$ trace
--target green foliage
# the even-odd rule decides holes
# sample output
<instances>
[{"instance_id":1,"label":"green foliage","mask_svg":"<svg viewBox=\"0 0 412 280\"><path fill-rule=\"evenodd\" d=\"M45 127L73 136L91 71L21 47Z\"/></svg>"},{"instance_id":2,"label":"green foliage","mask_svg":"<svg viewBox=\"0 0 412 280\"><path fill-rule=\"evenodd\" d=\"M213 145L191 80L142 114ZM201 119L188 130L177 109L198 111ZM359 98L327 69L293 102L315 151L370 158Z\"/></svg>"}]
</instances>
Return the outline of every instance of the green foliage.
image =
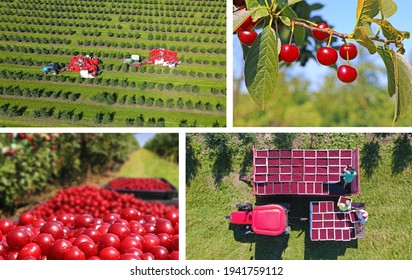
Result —
<instances>
[{"instance_id":1,"label":"green foliage","mask_svg":"<svg viewBox=\"0 0 412 280\"><path fill-rule=\"evenodd\" d=\"M159 133L145 144L144 148L151 151L155 153L161 157L174 162L178 162L179 150L179 134L173 133Z\"/></svg>"},{"instance_id":2,"label":"green foliage","mask_svg":"<svg viewBox=\"0 0 412 280\"><path fill-rule=\"evenodd\" d=\"M96 174L109 170L115 170L126 161L130 153L139 146L132 134L73 134L69 133L61 134L20 134L0 134L0 146L1 152L0 159L0 209L10 212L29 201L31 195L42 193L49 184L60 184L64 186L81 183L85 176L91 173Z\"/></svg>"}]
</instances>

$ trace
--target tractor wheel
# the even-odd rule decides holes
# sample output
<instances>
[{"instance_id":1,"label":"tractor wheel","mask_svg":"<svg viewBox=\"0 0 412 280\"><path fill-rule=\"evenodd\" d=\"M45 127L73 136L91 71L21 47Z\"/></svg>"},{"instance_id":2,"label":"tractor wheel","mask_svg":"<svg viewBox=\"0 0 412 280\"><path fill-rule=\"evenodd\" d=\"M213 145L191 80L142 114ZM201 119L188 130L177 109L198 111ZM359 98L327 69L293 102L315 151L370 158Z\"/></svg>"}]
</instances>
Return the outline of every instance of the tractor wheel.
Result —
<instances>
[{"instance_id":1,"label":"tractor wheel","mask_svg":"<svg viewBox=\"0 0 412 280\"><path fill-rule=\"evenodd\" d=\"M252 204L250 203L240 203L242 204L237 204L236 207L238 210L239 211L252 211L253 209Z\"/></svg>"}]
</instances>

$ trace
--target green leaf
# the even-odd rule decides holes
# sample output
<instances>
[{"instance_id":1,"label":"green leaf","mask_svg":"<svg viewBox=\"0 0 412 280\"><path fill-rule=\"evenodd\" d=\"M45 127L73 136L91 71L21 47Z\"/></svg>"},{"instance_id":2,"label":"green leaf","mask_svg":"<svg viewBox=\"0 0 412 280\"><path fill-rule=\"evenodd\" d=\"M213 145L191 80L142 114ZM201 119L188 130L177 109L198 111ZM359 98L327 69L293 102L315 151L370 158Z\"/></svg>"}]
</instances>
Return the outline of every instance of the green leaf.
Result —
<instances>
[{"instance_id":1,"label":"green leaf","mask_svg":"<svg viewBox=\"0 0 412 280\"><path fill-rule=\"evenodd\" d=\"M363 46L368 49L368 51L372 54L376 53L377 47L369 37L365 28L366 27L361 26L357 26L355 30L351 37L353 39Z\"/></svg>"},{"instance_id":2,"label":"green leaf","mask_svg":"<svg viewBox=\"0 0 412 280\"><path fill-rule=\"evenodd\" d=\"M398 93L396 103L397 108L396 109L395 119L394 122L400 117L405 116L408 112L412 104L412 67L406 57L398 53L395 53L395 58L397 68L398 80ZM396 69L395 72L396 75Z\"/></svg>"},{"instance_id":3,"label":"green leaf","mask_svg":"<svg viewBox=\"0 0 412 280\"><path fill-rule=\"evenodd\" d=\"M258 7L260 5L258 1L259 0L246 0L245 3L246 1L246 6L249 11L250 9Z\"/></svg>"},{"instance_id":4,"label":"green leaf","mask_svg":"<svg viewBox=\"0 0 412 280\"><path fill-rule=\"evenodd\" d=\"M285 16L280 16L280 18L283 24L287 26L291 26L291 22L290 18L289 18Z\"/></svg>"},{"instance_id":5,"label":"green leaf","mask_svg":"<svg viewBox=\"0 0 412 280\"><path fill-rule=\"evenodd\" d=\"M357 25L358 25L363 21L365 17L374 18L379 12L380 3L379 1L381 0L358 0L356 13Z\"/></svg>"},{"instance_id":6,"label":"green leaf","mask_svg":"<svg viewBox=\"0 0 412 280\"><path fill-rule=\"evenodd\" d=\"M384 18L388 18L395 14L398 8L396 4L393 0L381 0L381 12Z\"/></svg>"},{"instance_id":7,"label":"green leaf","mask_svg":"<svg viewBox=\"0 0 412 280\"><path fill-rule=\"evenodd\" d=\"M395 51L386 49L381 46L378 46L377 51L383 60L387 71L388 85L388 91L389 97L392 97L396 92L396 88L397 88L396 84L394 66L393 58L394 54L394 52Z\"/></svg>"},{"instance_id":8,"label":"green leaf","mask_svg":"<svg viewBox=\"0 0 412 280\"><path fill-rule=\"evenodd\" d=\"M310 5L310 10L312 11L321 9L325 6L324 5L319 3L315 3L315 4Z\"/></svg>"},{"instance_id":9,"label":"green leaf","mask_svg":"<svg viewBox=\"0 0 412 280\"><path fill-rule=\"evenodd\" d=\"M262 6L258 7L252 12L252 17L254 22L255 22L264 17L265 17L269 16L269 12L267 8Z\"/></svg>"},{"instance_id":10,"label":"green leaf","mask_svg":"<svg viewBox=\"0 0 412 280\"><path fill-rule=\"evenodd\" d=\"M372 19L368 18L370 19L366 19L366 21L375 23L381 26L384 35L388 40L392 40L401 41L405 39L410 37L410 33L406 31L400 31L394 28L391 23L386 20L378 19Z\"/></svg>"},{"instance_id":11,"label":"green leaf","mask_svg":"<svg viewBox=\"0 0 412 280\"><path fill-rule=\"evenodd\" d=\"M274 31L270 26L266 26L253 44L248 54L245 64L245 82L251 96L258 105L264 110L266 104L271 98L275 92L278 76L278 70L279 66L277 44L276 35Z\"/></svg>"},{"instance_id":12,"label":"green leaf","mask_svg":"<svg viewBox=\"0 0 412 280\"><path fill-rule=\"evenodd\" d=\"M294 30L294 36L296 44L300 45L304 43L306 35L305 31L306 32L304 27L295 25ZM291 19L294 19L299 17L297 15L290 6L282 5L280 5L281 9L283 10L282 13L285 16Z\"/></svg>"},{"instance_id":13,"label":"green leaf","mask_svg":"<svg viewBox=\"0 0 412 280\"><path fill-rule=\"evenodd\" d=\"M292 5L302 1L303 0L288 0L288 5Z\"/></svg>"}]
</instances>

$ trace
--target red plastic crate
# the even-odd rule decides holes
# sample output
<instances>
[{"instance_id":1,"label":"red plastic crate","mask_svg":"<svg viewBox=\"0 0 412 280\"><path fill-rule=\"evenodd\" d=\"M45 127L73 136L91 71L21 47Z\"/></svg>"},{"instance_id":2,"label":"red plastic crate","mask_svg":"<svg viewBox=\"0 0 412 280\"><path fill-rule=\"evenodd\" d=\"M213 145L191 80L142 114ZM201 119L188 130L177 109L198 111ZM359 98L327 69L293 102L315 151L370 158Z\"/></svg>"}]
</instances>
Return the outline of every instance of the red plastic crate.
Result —
<instances>
[{"instance_id":1,"label":"red plastic crate","mask_svg":"<svg viewBox=\"0 0 412 280\"><path fill-rule=\"evenodd\" d=\"M334 202L332 201L328 201L327 204L327 212L334 212Z\"/></svg>"},{"instance_id":2,"label":"red plastic crate","mask_svg":"<svg viewBox=\"0 0 412 280\"><path fill-rule=\"evenodd\" d=\"M304 173L310 174L314 174L316 170L316 169L313 165L313 167L311 166L307 167L309 166L305 166L304 169Z\"/></svg>"},{"instance_id":3,"label":"red plastic crate","mask_svg":"<svg viewBox=\"0 0 412 280\"><path fill-rule=\"evenodd\" d=\"M351 159L347 159L343 158L340 162L341 166L351 165Z\"/></svg>"},{"instance_id":4,"label":"red plastic crate","mask_svg":"<svg viewBox=\"0 0 412 280\"><path fill-rule=\"evenodd\" d=\"M290 174L280 174L280 181L283 182L290 182L292 179L292 175Z\"/></svg>"},{"instance_id":5,"label":"red plastic crate","mask_svg":"<svg viewBox=\"0 0 412 280\"><path fill-rule=\"evenodd\" d=\"M335 238L335 230L333 229L327 229L328 240L334 240Z\"/></svg>"},{"instance_id":6,"label":"red plastic crate","mask_svg":"<svg viewBox=\"0 0 412 280\"><path fill-rule=\"evenodd\" d=\"M341 155L339 156L344 157L351 157L352 155L352 151L350 150L341 150L340 153L341 151Z\"/></svg>"},{"instance_id":7,"label":"red plastic crate","mask_svg":"<svg viewBox=\"0 0 412 280\"><path fill-rule=\"evenodd\" d=\"M316 167L316 170L317 174L327 174L327 172L328 168L326 167L318 167L320 166Z\"/></svg>"},{"instance_id":8,"label":"red plastic crate","mask_svg":"<svg viewBox=\"0 0 412 280\"><path fill-rule=\"evenodd\" d=\"M303 166L304 162L304 159L302 158L292 158L292 165L297 166Z\"/></svg>"},{"instance_id":9,"label":"red plastic crate","mask_svg":"<svg viewBox=\"0 0 412 280\"><path fill-rule=\"evenodd\" d=\"M327 166L328 164L328 160L325 158L317 158L316 161L316 165L318 165Z\"/></svg>"},{"instance_id":10,"label":"red plastic crate","mask_svg":"<svg viewBox=\"0 0 412 280\"><path fill-rule=\"evenodd\" d=\"M340 174L341 172L341 170L339 166L329 166L329 174Z\"/></svg>"},{"instance_id":11,"label":"red plastic crate","mask_svg":"<svg viewBox=\"0 0 412 280\"><path fill-rule=\"evenodd\" d=\"M326 150L320 150L316 151L316 156L319 157L326 158L328 155L328 151Z\"/></svg>"},{"instance_id":12,"label":"red plastic crate","mask_svg":"<svg viewBox=\"0 0 412 280\"><path fill-rule=\"evenodd\" d=\"M267 171L267 167L265 166L256 166L255 169L256 170L255 173L265 173L266 175Z\"/></svg>"},{"instance_id":13,"label":"red plastic crate","mask_svg":"<svg viewBox=\"0 0 412 280\"><path fill-rule=\"evenodd\" d=\"M295 157L303 157L304 153L304 151L302 150L293 150L292 152L292 156Z\"/></svg>"},{"instance_id":14,"label":"red plastic crate","mask_svg":"<svg viewBox=\"0 0 412 280\"><path fill-rule=\"evenodd\" d=\"M304 170L303 166L292 166L292 173L297 174L301 174L305 171Z\"/></svg>"},{"instance_id":15,"label":"red plastic crate","mask_svg":"<svg viewBox=\"0 0 412 280\"><path fill-rule=\"evenodd\" d=\"M323 214L323 219L326 220L334 220L334 213L327 213Z\"/></svg>"},{"instance_id":16,"label":"red plastic crate","mask_svg":"<svg viewBox=\"0 0 412 280\"><path fill-rule=\"evenodd\" d=\"M323 213L327 212L327 203L325 202L319 202L320 206L319 210L322 214Z\"/></svg>"},{"instance_id":17,"label":"red plastic crate","mask_svg":"<svg viewBox=\"0 0 412 280\"><path fill-rule=\"evenodd\" d=\"M255 161L255 165L266 165L266 158L257 158L256 156Z\"/></svg>"},{"instance_id":18,"label":"red plastic crate","mask_svg":"<svg viewBox=\"0 0 412 280\"><path fill-rule=\"evenodd\" d=\"M323 184L318 182L316 182L315 185L315 193L318 194L323 194Z\"/></svg>"},{"instance_id":19,"label":"red plastic crate","mask_svg":"<svg viewBox=\"0 0 412 280\"><path fill-rule=\"evenodd\" d=\"M255 180L253 181L258 182L266 182L267 178L266 174L264 175L259 174L255 174Z\"/></svg>"},{"instance_id":20,"label":"red plastic crate","mask_svg":"<svg viewBox=\"0 0 412 280\"><path fill-rule=\"evenodd\" d=\"M327 230L325 229L320 229L319 232L319 239L322 240L327 240Z\"/></svg>"},{"instance_id":21,"label":"red plastic crate","mask_svg":"<svg viewBox=\"0 0 412 280\"><path fill-rule=\"evenodd\" d=\"M319 230L317 229L312 229L311 234L312 232L311 239L314 240L319 240Z\"/></svg>"},{"instance_id":22,"label":"red plastic crate","mask_svg":"<svg viewBox=\"0 0 412 280\"><path fill-rule=\"evenodd\" d=\"M335 240L339 240L337 241L343 240L342 230L340 229L335 229Z\"/></svg>"},{"instance_id":23,"label":"red plastic crate","mask_svg":"<svg viewBox=\"0 0 412 280\"><path fill-rule=\"evenodd\" d=\"M290 150L280 150L280 157L282 158L289 157L289 159L292 155L292 151Z\"/></svg>"},{"instance_id":24,"label":"red plastic crate","mask_svg":"<svg viewBox=\"0 0 412 280\"><path fill-rule=\"evenodd\" d=\"M317 213L313 213L312 216L312 221L321 221L323 218L323 214Z\"/></svg>"},{"instance_id":25,"label":"red plastic crate","mask_svg":"<svg viewBox=\"0 0 412 280\"><path fill-rule=\"evenodd\" d=\"M281 167L283 165L291 165L292 163L292 162L291 158L282 158L280 159L280 163Z\"/></svg>"},{"instance_id":26,"label":"red plastic crate","mask_svg":"<svg viewBox=\"0 0 412 280\"><path fill-rule=\"evenodd\" d=\"M334 221L325 221L323 222L324 228L333 228L334 226Z\"/></svg>"},{"instance_id":27,"label":"red plastic crate","mask_svg":"<svg viewBox=\"0 0 412 280\"><path fill-rule=\"evenodd\" d=\"M303 174L292 174L292 181L297 181L295 182L299 181L302 181L303 179Z\"/></svg>"},{"instance_id":28,"label":"red plastic crate","mask_svg":"<svg viewBox=\"0 0 412 280\"><path fill-rule=\"evenodd\" d=\"M317 229L322 228L323 226L322 222L320 221L312 221L312 228Z\"/></svg>"},{"instance_id":29,"label":"red plastic crate","mask_svg":"<svg viewBox=\"0 0 412 280\"><path fill-rule=\"evenodd\" d=\"M320 211L320 206L319 202L313 202L311 203L312 209L312 213L319 213Z\"/></svg>"},{"instance_id":30,"label":"red plastic crate","mask_svg":"<svg viewBox=\"0 0 412 280\"><path fill-rule=\"evenodd\" d=\"M319 182L327 182L328 180L328 176L326 175L316 175L316 181Z\"/></svg>"},{"instance_id":31,"label":"red plastic crate","mask_svg":"<svg viewBox=\"0 0 412 280\"><path fill-rule=\"evenodd\" d=\"M293 194L297 194L298 192L298 183L296 182L291 182L290 187L290 193Z\"/></svg>"},{"instance_id":32,"label":"red plastic crate","mask_svg":"<svg viewBox=\"0 0 412 280\"><path fill-rule=\"evenodd\" d=\"M265 187L262 183L262 185L258 185L257 188L257 194L265 194Z\"/></svg>"},{"instance_id":33,"label":"red plastic crate","mask_svg":"<svg viewBox=\"0 0 412 280\"><path fill-rule=\"evenodd\" d=\"M290 192L290 188L289 183L282 183L281 187L282 189L282 194L289 194Z\"/></svg>"},{"instance_id":34,"label":"red plastic crate","mask_svg":"<svg viewBox=\"0 0 412 280\"><path fill-rule=\"evenodd\" d=\"M339 182L340 180L340 175L338 174L330 174L329 176L329 180L327 181L332 182Z\"/></svg>"},{"instance_id":35,"label":"red plastic crate","mask_svg":"<svg viewBox=\"0 0 412 280\"><path fill-rule=\"evenodd\" d=\"M335 227L338 228L344 228L345 226L345 221L335 221Z\"/></svg>"},{"instance_id":36,"label":"red plastic crate","mask_svg":"<svg viewBox=\"0 0 412 280\"><path fill-rule=\"evenodd\" d=\"M267 181L270 182L278 182L279 180L279 174L269 174L268 177Z\"/></svg>"},{"instance_id":37,"label":"red plastic crate","mask_svg":"<svg viewBox=\"0 0 412 280\"><path fill-rule=\"evenodd\" d=\"M329 166L334 165L335 165L339 166L340 164L340 159L338 158L329 158Z\"/></svg>"},{"instance_id":38,"label":"red plastic crate","mask_svg":"<svg viewBox=\"0 0 412 280\"><path fill-rule=\"evenodd\" d=\"M268 158L268 165L271 166L278 166L279 164L279 158Z\"/></svg>"},{"instance_id":39,"label":"red plastic crate","mask_svg":"<svg viewBox=\"0 0 412 280\"><path fill-rule=\"evenodd\" d=\"M343 241L350 241L351 237L350 239L350 229L343 229L342 233L343 237Z\"/></svg>"},{"instance_id":40,"label":"red plastic crate","mask_svg":"<svg viewBox=\"0 0 412 280\"><path fill-rule=\"evenodd\" d=\"M312 182L307 182L306 185L306 192L309 194L313 194L314 192L314 183Z\"/></svg>"},{"instance_id":41,"label":"red plastic crate","mask_svg":"<svg viewBox=\"0 0 412 280\"><path fill-rule=\"evenodd\" d=\"M273 183L268 183L267 182L266 187L265 193L268 194L273 194L274 192L274 190Z\"/></svg>"},{"instance_id":42,"label":"red plastic crate","mask_svg":"<svg viewBox=\"0 0 412 280\"><path fill-rule=\"evenodd\" d=\"M279 150L269 150L268 154L269 152L269 157L279 157L280 155L280 154Z\"/></svg>"},{"instance_id":43,"label":"red plastic crate","mask_svg":"<svg viewBox=\"0 0 412 280\"><path fill-rule=\"evenodd\" d=\"M266 150L257 150L256 153L257 157L268 157L268 151Z\"/></svg>"},{"instance_id":44,"label":"red plastic crate","mask_svg":"<svg viewBox=\"0 0 412 280\"><path fill-rule=\"evenodd\" d=\"M275 166L269 166L268 169L268 173L271 174L279 174L279 167Z\"/></svg>"},{"instance_id":45,"label":"red plastic crate","mask_svg":"<svg viewBox=\"0 0 412 280\"><path fill-rule=\"evenodd\" d=\"M299 182L298 185L298 194L306 194L306 184L303 182Z\"/></svg>"},{"instance_id":46,"label":"red plastic crate","mask_svg":"<svg viewBox=\"0 0 412 280\"><path fill-rule=\"evenodd\" d=\"M281 183L274 183L274 194L281 194Z\"/></svg>"},{"instance_id":47,"label":"red plastic crate","mask_svg":"<svg viewBox=\"0 0 412 280\"><path fill-rule=\"evenodd\" d=\"M315 157L316 155L316 151L314 150L306 150L304 151L305 157Z\"/></svg>"},{"instance_id":48,"label":"red plastic crate","mask_svg":"<svg viewBox=\"0 0 412 280\"><path fill-rule=\"evenodd\" d=\"M304 174L304 181L307 181L312 182L316 180L316 176L311 174Z\"/></svg>"},{"instance_id":49,"label":"red plastic crate","mask_svg":"<svg viewBox=\"0 0 412 280\"><path fill-rule=\"evenodd\" d=\"M292 167L290 166L280 166L280 173L286 174L290 174L292 171Z\"/></svg>"},{"instance_id":50,"label":"red plastic crate","mask_svg":"<svg viewBox=\"0 0 412 280\"><path fill-rule=\"evenodd\" d=\"M339 157L340 155L340 151L338 150L329 150L328 152L328 156L331 157Z\"/></svg>"},{"instance_id":51,"label":"red plastic crate","mask_svg":"<svg viewBox=\"0 0 412 280\"><path fill-rule=\"evenodd\" d=\"M305 158L304 161L304 165L307 166L314 166L316 165L316 161L315 159L311 159Z\"/></svg>"}]
</instances>

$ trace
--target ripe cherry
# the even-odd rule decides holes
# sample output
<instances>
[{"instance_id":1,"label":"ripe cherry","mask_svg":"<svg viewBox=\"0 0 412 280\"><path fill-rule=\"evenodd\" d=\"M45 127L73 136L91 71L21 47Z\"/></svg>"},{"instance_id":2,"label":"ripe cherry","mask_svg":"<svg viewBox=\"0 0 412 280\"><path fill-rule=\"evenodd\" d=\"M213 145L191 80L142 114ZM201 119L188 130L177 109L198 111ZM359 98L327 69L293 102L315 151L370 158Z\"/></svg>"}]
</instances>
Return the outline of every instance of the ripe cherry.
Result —
<instances>
[{"instance_id":1,"label":"ripe cherry","mask_svg":"<svg viewBox=\"0 0 412 280\"><path fill-rule=\"evenodd\" d=\"M258 36L258 34L254 31L244 30L242 30L238 32L239 39L242 43L247 45L250 46L252 45Z\"/></svg>"},{"instance_id":2,"label":"ripe cherry","mask_svg":"<svg viewBox=\"0 0 412 280\"><path fill-rule=\"evenodd\" d=\"M335 64L338 58L338 55L336 50L330 47L321 47L317 52L317 59L322 65L329 66Z\"/></svg>"},{"instance_id":3,"label":"ripe cherry","mask_svg":"<svg viewBox=\"0 0 412 280\"><path fill-rule=\"evenodd\" d=\"M330 34L329 33L315 30L312 32L313 37L319 41L323 41L329 38L330 36ZM321 23L316 26L316 27L320 29L327 29L330 27L325 23Z\"/></svg>"},{"instance_id":4,"label":"ripe cherry","mask_svg":"<svg viewBox=\"0 0 412 280\"><path fill-rule=\"evenodd\" d=\"M288 63L294 62L297 61L300 55L300 51L298 47L296 45L284 44L281 48L280 57L282 60Z\"/></svg>"},{"instance_id":5,"label":"ripe cherry","mask_svg":"<svg viewBox=\"0 0 412 280\"><path fill-rule=\"evenodd\" d=\"M341 58L347 60L351 60L355 58L356 58L357 54L358 54L356 45L352 44L354 43L348 43L350 44L345 44L340 47L339 52Z\"/></svg>"},{"instance_id":6,"label":"ripe cherry","mask_svg":"<svg viewBox=\"0 0 412 280\"><path fill-rule=\"evenodd\" d=\"M240 26L238 30L240 32L242 30L249 30L253 28L253 20L251 16L249 16Z\"/></svg>"},{"instance_id":7,"label":"ripe cherry","mask_svg":"<svg viewBox=\"0 0 412 280\"><path fill-rule=\"evenodd\" d=\"M354 68L348 65L343 65L338 68L337 75L339 79L340 80L345 83L350 83L356 80L357 76L357 70Z\"/></svg>"}]
</instances>

